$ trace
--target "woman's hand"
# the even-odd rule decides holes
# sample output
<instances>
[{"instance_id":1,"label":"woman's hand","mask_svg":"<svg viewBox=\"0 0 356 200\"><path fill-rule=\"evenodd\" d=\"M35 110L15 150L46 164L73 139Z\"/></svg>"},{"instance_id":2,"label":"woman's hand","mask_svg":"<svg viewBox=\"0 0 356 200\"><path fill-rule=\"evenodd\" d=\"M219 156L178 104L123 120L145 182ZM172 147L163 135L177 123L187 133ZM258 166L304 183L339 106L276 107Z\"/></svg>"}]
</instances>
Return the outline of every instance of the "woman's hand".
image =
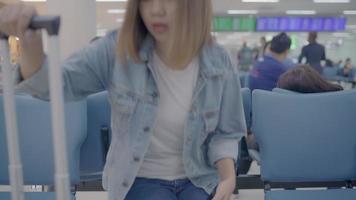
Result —
<instances>
[{"instance_id":1,"label":"woman's hand","mask_svg":"<svg viewBox=\"0 0 356 200\"><path fill-rule=\"evenodd\" d=\"M229 178L225 180L222 180L219 184L216 190L216 192L214 198L211 200L230 200L233 193L235 189L236 183L236 179L234 176L233 178Z\"/></svg>"},{"instance_id":2,"label":"woman's hand","mask_svg":"<svg viewBox=\"0 0 356 200\"><path fill-rule=\"evenodd\" d=\"M42 64L44 57L42 42L41 32L28 29L31 20L33 16L38 15L34 7L19 3L20 4L12 4L4 7L0 9L0 31L8 35L15 36L19 38L20 42L20 59L21 73L24 79L25 79L31 76L37 71L39 70Z\"/></svg>"},{"instance_id":3,"label":"woman's hand","mask_svg":"<svg viewBox=\"0 0 356 200\"><path fill-rule=\"evenodd\" d=\"M17 4L14 4L8 5L0 9L0 30L8 35L10 35L15 36L20 38L24 37L25 32L28 30L28 27L33 16L37 15L35 8L32 6L28 6L21 3Z\"/></svg>"}]
</instances>

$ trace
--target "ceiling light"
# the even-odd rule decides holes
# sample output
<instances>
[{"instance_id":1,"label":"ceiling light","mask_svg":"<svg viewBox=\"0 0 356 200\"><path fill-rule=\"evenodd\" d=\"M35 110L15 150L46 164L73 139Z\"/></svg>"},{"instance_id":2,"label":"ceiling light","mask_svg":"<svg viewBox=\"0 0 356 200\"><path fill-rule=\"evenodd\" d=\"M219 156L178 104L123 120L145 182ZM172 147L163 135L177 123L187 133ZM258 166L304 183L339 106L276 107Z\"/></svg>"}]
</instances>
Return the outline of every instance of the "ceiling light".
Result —
<instances>
[{"instance_id":1,"label":"ceiling light","mask_svg":"<svg viewBox=\"0 0 356 200\"><path fill-rule=\"evenodd\" d=\"M127 0L96 0L96 2L127 2ZM46 0L22 0L20 1L27 2L46 2Z\"/></svg>"},{"instance_id":2,"label":"ceiling light","mask_svg":"<svg viewBox=\"0 0 356 200\"><path fill-rule=\"evenodd\" d=\"M316 11L314 10L288 10L287 9L286 14L291 15L315 15L316 13Z\"/></svg>"},{"instance_id":3,"label":"ceiling light","mask_svg":"<svg viewBox=\"0 0 356 200\"><path fill-rule=\"evenodd\" d=\"M20 0L23 2L46 2L46 0Z\"/></svg>"},{"instance_id":4,"label":"ceiling light","mask_svg":"<svg viewBox=\"0 0 356 200\"><path fill-rule=\"evenodd\" d=\"M228 10L227 13L230 14L246 14L244 15L251 14L256 14L259 12L256 10Z\"/></svg>"},{"instance_id":5,"label":"ceiling light","mask_svg":"<svg viewBox=\"0 0 356 200\"><path fill-rule=\"evenodd\" d=\"M96 0L96 2L127 2L127 0Z\"/></svg>"},{"instance_id":6,"label":"ceiling light","mask_svg":"<svg viewBox=\"0 0 356 200\"><path fill-rule=\"evenodd\" d=\"M344 14L347 15L356 15L356 10L347 10L343 11Z\"/></svg>"},{"instance_id":7,"label":"ceiling light","mask_svg":"<svg viewBox=\"0 0 356 200\"><path fill-rule=\"evenodd\" d=\"M349 0L314 0L314 3L348 3L351 1Z\"/></svg>"},{"instance_id":8,"label":"ceiling light","mask_svg":"<svg viewBox=\"0 0 356 200\"><path fill-rule=\"evenodd\" d=\"M242 0L242 2L249 3L276 3L280 1L278 0Z\"/></svg>"},{"instance_id":9,"label":"ceiling light","mask_svg":"<svg viewBox=\"0 0 356 200\"><path fill-rule=\"evenodd\" d=\"M109 9L107 12L110 14L123 14L127 11L124 9Z\"/></svg>"}]
</instances>

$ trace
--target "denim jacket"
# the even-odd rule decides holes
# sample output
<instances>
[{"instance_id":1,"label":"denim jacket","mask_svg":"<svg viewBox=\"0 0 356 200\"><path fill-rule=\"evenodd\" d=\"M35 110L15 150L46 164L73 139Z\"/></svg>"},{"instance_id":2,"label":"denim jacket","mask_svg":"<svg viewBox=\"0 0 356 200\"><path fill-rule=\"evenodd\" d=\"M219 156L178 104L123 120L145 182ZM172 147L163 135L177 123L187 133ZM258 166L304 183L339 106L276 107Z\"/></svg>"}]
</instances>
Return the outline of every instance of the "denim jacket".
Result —
<instances>
[{"instance_id":1,"label":"denim jacket","mask_svg":"<svg viewBox=\"0 0 356 200\"><path fill-rule=\"evenodd\" d=\"M112 139L103 174L103 186L108 192L109 200L120 200L124 199L135 179L149 145L156 116L158 102L160 95L156 83L156 79L152 62L152 56L154 45L152 37L147 37L141 46L140 55L143 62L139 64L129 60L125 66L118 61L116 54L117 31L114 31L84 48L66 60L63 64L63 78L65 101L71 101L80 100L90 94L105 90L108 90L112 113ZM210 194L220 181L214 162L224 158L232 158L236 160L238 152L238 141L246 133L246 129L238 76L232 65L228 55L221 47L214 43L202 48L199 57L199 73L197 83L193 93L192 103L184 131L183 163L186 174L193 184L203 189ZM17 90L29 93L38 98L48 100L49 96L48 77L48 62L46 58L41 69L29 79L23 81L17 85Z\"/></svg>"}]
</instances>

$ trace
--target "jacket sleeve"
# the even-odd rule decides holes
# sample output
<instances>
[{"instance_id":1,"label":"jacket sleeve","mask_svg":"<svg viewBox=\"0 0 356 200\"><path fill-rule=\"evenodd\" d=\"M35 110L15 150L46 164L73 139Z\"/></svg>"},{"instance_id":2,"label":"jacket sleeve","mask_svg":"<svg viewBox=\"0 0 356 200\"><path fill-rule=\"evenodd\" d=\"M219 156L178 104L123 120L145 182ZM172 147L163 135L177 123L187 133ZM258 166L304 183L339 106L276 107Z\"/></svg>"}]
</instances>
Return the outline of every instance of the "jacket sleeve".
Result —
<instances>
[{"instance_id":1,"label":"jacket sleeve","mask_svg":"<svg viewBox=\"0 0 356 200\"><path fill-rule=\"evenodd\" d=\"M225 53L224 59L224 63L227 67L227 71L223 91L221 106L217 128L211 139L209 144L208 155L211 166L215 166L216 162L222 159L226 158L230 158L236 161L238 153L238 143L241 137L245 135L247 131L246 129L245 118L243 110L242 98L240 89L240 84L238 72L234 69L231 63L229 56Z\"/></svg>"},{"instance_id":2,"label":"jacket sleeve","mask_svg":"<svg viewBox=\"0 0 356 200\"><path fill-rule=\"evenodd\" d=\"M106 36L88 45L64 61L61 65L62 69L62 73L64 93L64 97L66 101L73 101L78 100L92 93L98 92L106 89L109 83L112 73L112 69L115 64L115 50L116 32L112 32ZM18 67L16 70L15 82L17 83L16 92L24 93L28 93L38 98L45 100L49 100L49 90L48 69L49 71L48 57L46 56L41 68L41 69L28 79L22 81L20 75L20 71Z\"/></svg>"}]
</instances>

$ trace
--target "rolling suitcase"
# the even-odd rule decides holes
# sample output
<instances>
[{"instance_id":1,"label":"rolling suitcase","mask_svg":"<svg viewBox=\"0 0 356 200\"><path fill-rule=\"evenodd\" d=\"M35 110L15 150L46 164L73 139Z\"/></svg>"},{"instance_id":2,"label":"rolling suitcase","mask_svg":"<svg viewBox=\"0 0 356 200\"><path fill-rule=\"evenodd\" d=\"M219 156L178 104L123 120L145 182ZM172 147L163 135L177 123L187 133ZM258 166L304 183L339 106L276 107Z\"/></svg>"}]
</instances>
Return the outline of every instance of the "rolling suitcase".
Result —
<instances>
[{"instance_id":1,"label":"rolling suitcase","mask_svg":"<svg viewBox=\"0 0 356 200\"><path fill-rule=\"evenodd\" d=\"M53 130L53 136L55 168L55 182L56 200L70 200L70 187L68 171L68 167L64 118L64 105L61 70L60 63L60 54L58 37L60 24L60 17L42 16L36 16L32 18L29 28L37 30L38 29L43 29L47 31L49 48L48 47L50 91L52 124ZM0 34L0 56L2 57L1 64L3 72L3 88L5 113L6 131L9 162L9 166L11 190L11 194L12 200L24 200L23 182L23 175L18 138L18 136L14 90L13 80L14 76L10 62L8 38L5 34Z\"/></svg>"}]
</instances>

